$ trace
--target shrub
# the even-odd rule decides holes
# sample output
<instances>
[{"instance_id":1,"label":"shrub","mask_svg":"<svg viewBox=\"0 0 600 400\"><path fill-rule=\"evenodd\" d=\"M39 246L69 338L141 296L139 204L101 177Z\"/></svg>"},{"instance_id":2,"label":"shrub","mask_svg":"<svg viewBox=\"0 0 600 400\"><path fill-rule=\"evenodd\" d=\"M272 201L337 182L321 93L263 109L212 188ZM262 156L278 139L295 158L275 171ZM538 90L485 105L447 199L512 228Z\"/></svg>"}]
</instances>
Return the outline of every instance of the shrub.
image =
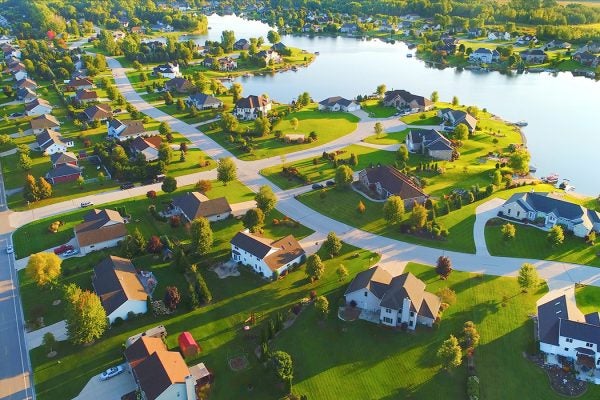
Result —
<instances>
[{"instance_id":1,"label":"shrub","mask_svg":"<svg viewBox=\"0 0 600 400\"><path fill-rule=\"evenodd\" d=\"M48 231L51 233L57 233L58 231L60 226L62 225L60 221L54 221L53 224L52 222L48 228Z\"/></svg>"},{"instance_id":2,"label":"shrub","mask_svg":"<svg viewBox=\"0 0 600 400\"><path fill-rule=\"evenodd\" d=\"M169 222L171 226L171 227L175 228L179 227L181 223L181 219L180 216L176 215L170 218Z\"/></svg>"},{"instance_id":3,"label":"shrub","mask_svg":"<svg viewBox=\"0 0 600 400\"><path fill-rule=\"evenodd\" d=\"M470 400L479 400L480 396L479 379L477 376L469 376L467 379L467 395L469 399Z\"/></svg>"},{"instance_id":4,"label":"shrub","mask_svg":"<svg viewBox=\"0 0 600 400\"><path fill-rule=\"evenodd\" d=\"M113 321L112 326L117 327L123 324L124 321L123 320L121 317L118 317Z\"/></svg>"},{"instance_id":5,"label":"shrub","mask_svg":"<svg viewBox=\"0 0 600 400\"><path fill-rule=\"evenodd\" d=\"M151 190L146 193L147 198L153 199L157 197L157 195L156 191L152 190Z\"/></svg>"}]
</instances>

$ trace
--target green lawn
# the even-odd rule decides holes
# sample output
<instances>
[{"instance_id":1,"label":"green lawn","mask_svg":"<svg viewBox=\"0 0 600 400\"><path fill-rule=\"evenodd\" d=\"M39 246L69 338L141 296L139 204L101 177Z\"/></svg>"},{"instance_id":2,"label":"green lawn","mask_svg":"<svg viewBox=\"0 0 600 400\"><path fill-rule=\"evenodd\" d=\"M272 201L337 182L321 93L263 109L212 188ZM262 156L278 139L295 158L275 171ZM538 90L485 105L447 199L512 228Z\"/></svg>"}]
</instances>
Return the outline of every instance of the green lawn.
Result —
<instances>
[{"instance_id":1,"label":"green lawn","mask_svg":"<svg viewBox=\"0 0 600 400\"><path fill-rule=\"evenodd\" d=\"M600 311L600 288L596 286L586 286L582 286L576 287L575 293L577 306L583 314L587 314L592 312L596 312Z\"/></svg>"},{"instance_id":2,"label":"green lawn","mask_svg":"<svg viewBox=\"0 0 600 400\"><path fill-rule=\"evenodd\" d=\"M370 136L364 139L364 142L381 145L388 145L405 143L406 137L408 134L409 129L405 129L405 130L393 132L377 134Z\"/></svg>"},{"instance_id":3,"label":"green lawn","mask_svg":"<svg viewBox=\"0 0 600 400\"><path fill-rule=\"evenodd\" d=\"M260 325L276 311L286 311L313 289L320 293L327 293L346 284L337 280L334 270L342 262L353 275L378 260L375 254L345 245L340 256L326 261L327 271L323 279L311 284L306 278L303 267L277 282L268 284L244 268L240 277L219 280L213 272L204 271L204 276L213 295L213 304L188 313L182 307L172 316L159 318L150 316L127 322L119 328L112 328L103 339L88 347L74 346L63 343L58 347L59 357L50 360L45 357L45 351L40 347L31 352L37 396L41 399L72 398L78 393L92 376L111 366L122 362L122 343L131 335L158 324L164 324L168 331L167 344L173 351L177 346L177 335L183 331L190 331L202 348L202 353L197 357L186 360L191 366L202 360L218 379L212 390L211 399L253 398L258 399L276 399L282 396L270 374L264 374L263 368L252 353L257 342L243 337L242 328L251 313L255 314ZM247 354L251 368L240 372L232 372L227 365L228 358L242 353ZM157 265L150 267L155 273L164 267L166 279L176 279L168 276L177 274L170 267ZM259 339L261 326L255 326L252 331ZM255 387L252 392L246 391L250 382ZM162 279L159 271L158 280Z\"/></svg>"},{"instance_id":4,"label":"green lawn","mask_svg":"<svg viewBox=\"0 0 600 400\"><path fill-rule=\"evenodd\" d=\"M34 221L16 230L13 237L17 259L46 249L57 246L68 241L73 235L73 227L81 222L84 214L90 210L81 209L64 214ZM194 191L193 186L187 186L178 189L171 195L160 192L154 201L150 200L143 196L101 205L97 204L94 206L101 208L125 207L128 213L132 215L132 223L127 225L131 232L135 227L139 227L141 231L150 233L158 231L162 234L170 235L174 233L168 225L155 220L147 214L147 207L151 204L156 204L158 208L174 196L179 195L187 191ZM255 196L249 189L238 181L231 182L226 186L217 181L212 181L213 188L206 194L210 198L226 197L231 204L252 200ZM66 222L57 233L48 233L48 226L53 222L58 220ZM31 241L30 237L36 237L36 241Z\"/></svg>"},{"instance_id":5,"label":"green lawn","mask_svg":"<svg viewBox=\"0 0 600 400\"><path fill-rule=\"evenodd\" d=\"M498 219L489 221L485 231L485 236L488 249L491 255L499 256L533 258L551 260L596 266L600 266L600 259L597 255L600 250L600 245L591 246L585 243L584 239L576 237L571 234L566 234L564 243L557 247L552 247L547 240L547 232L541 230L534 227L515 224L516 230L516 236L515 240L508 242L504 241L500 230L502 224L507 223L503 220Z\"/></svg>"},{"instance_id":6,"label":"green lawn","mask_svg":"<svg viewBox=\"0 0 600 400\"><path fill-rule=\"evenodd\" d=\"M276 156L299 151L322 145L350 133L356 129L359 120L356 116L346 113L322 112L316 110L316 106L310 106L300 111L290 113L272 128L273 132L278 130L282 132L282 137L289 133L305 134L306 138L313 131L318 135L318 139L310 143L297 144L287 143L282 138L278 139L272 133L264 137L252 137L254 148L252 152L246 152L240 148L240 144L231 141L234 136L224 132L218 123L200 127L200 129L225 148L230 151L237 157L243 160L253 160ZM241 122L236 132L241 135L253 130L254 122ZM298 130L294 131L290 124L291 118L297 118L299 122Z\"/></svg>"},{"instance_id":7,"label":"green lawn","mask_svg":"<svg viewBox=\"0 0 600 400\"><path fill-rule=\"evenodd\" d=\"M285 190L296 187L302 186L312 182L318 182L334 178L335 174L335 169L332 162L319 157L302 160L292 163L286 163L285 167L295 167L304 178L288 177L282 175L282 168L281 164L264 169L260 171L262 175L266 177L280 188ZM359 171L371 165L376 165L379 163L386 165L392 165L396 159L395 152L384 151L362 146L360 144L348 146L342 149L338 159L348 159L352 153L358 157L358 162L357 166L351 166L353 170ZM315 158L317 163L314 163Z\"/></svg>"},{"instance_id":8,"label":"green lawn","mask_svg":"<svg viewBox=\"0 0 600 400\"><path fill-rule=\"evenodd\" d=\"M377 118L388 118L393 116L399 111L394 107L387 107L381 104L379 100L373 99L375 100L368 100L361 103L361 108L366 112L372 117Z\"/></svg>"},{"instance_id":9,"label":"green lawn","mask_svg":"<svg viewBox=\"0 0 600 400\"><path fill-rule=\"evenodd\" d=\"M441 122L440 118L437 117L437 110L432 110L434 111L430 111L424 112L411 114L400 118L401 121L409 125L439 125Z\"/></svg>"}]
</instances>

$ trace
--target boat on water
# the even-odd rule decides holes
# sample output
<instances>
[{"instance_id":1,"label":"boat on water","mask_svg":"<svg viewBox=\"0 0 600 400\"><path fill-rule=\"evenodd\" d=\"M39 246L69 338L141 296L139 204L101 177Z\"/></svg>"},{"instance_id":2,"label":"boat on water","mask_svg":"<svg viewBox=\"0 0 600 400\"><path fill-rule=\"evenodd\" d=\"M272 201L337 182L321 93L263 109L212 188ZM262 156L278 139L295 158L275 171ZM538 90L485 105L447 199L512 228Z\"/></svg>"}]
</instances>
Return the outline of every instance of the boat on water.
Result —
<instances>
[{"instance_id":1,"label":"boat on water","mask_svg":"<svg viewBox=\"0 0 600 400\"><path fill-rule=\"evenodd\" d=\"M527 126L529 124L525 121L521 120L522 121L517 121L515 124L516 126L523 127Z\"/></svg>"},{"instance_id":2,"label":"boat on water","mask_svg":"<svg viewBox=\"0 0 600 400\"><path fill-rule=\"evenodd\" d=\"M291 70L294 71L298 71L298 68L296 66L292 66Z\"/></svg>"},{"instance_id":3,"label":"boat on water","mask_svg":"<svg viewBox=\"0 0 600 400\"><path fill-rule=\"evenodd\" d=\"M409 53L405 56L408 58L412 58L413 56L413 54L411 53Z\"/></svg>"},{"instance_id":4,"label":"boat on water","mask_svg":"<svg viewBox=\"0 0 600 400\"><path fill-rule=\"evenodd\" d=\"M320 55L320 52L319 51L315 51L314 54L316 55Z\"/></svg>"},{"instance_id":5,"label":"boat on water","mask_svg":"<svg viewBox=\"0 0 600 400\"><path fill-rule=\"evenodd\" d=\"M559 174L555 173L554 173L542 178L541 179L541 180L546 183L555 184L558 182L559 178Z\"/></svg>"},{"instance_id":6,"label":"boat on water","mask_svg":"<svg viewBox=\"0 0 600 400\"><path fill-rule=\"evenodd\" d=\"M529 172L535 174L537 171L537 167L533 165L529 165Z\"/></svg>"}]
</instances>

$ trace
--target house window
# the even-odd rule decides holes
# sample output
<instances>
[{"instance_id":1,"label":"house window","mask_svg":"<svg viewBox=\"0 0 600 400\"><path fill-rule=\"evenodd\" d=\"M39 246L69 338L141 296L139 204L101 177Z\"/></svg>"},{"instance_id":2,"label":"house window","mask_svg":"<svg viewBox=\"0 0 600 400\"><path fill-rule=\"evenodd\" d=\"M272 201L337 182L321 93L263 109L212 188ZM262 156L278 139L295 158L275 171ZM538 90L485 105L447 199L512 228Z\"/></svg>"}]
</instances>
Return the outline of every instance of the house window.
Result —
<instances>
[{"instance_id":1,"label":"house window","mask_svg":"<svg viewBox=\"0 0 600 400\"><path fill-rule=\"evenodd\" d=\"M409 323L409 327L410 325L411 327L414 325L414 321L411 320Z\"/></svg>"},{"instance_id":2,"label":"house window","mask_svg":"<svg viewBox=\"0 0 600 400\"><path fill-rule=\"evenodd\" d=\"M391 313L391 309L387 308L386 309L386 313L389 313L387 314Z\"/></svg>"},{"instance_id":3,"label":"house window","mask_svg":"<svg viewBox=\"0 0 600 400\"><path fill-rule=\"evenodd\" d=\"M573 342L573 339L572 338L568 338L567 337L566 342L571 343Z\"/></svg>"},{"instance_id":4,"label":"house window","mask_svg":"<svg viewBox=\"0 0 600 400\"><path fill-rule=\"evenodd\" d=\"M509 207L508 212L509 216L511 214L511 210Z\"/></svg>"},{"instance_id":5,"label":"house window","mask_svg":"<svg viewBox=\"0 0 600 400\"><path fill-rule=\"evenodd\" d=\"M410 312L410 316L413 317L414 317L414 312Z\"/></svg>"},{"instance_id":6,"label":"house window","mask_svg":"<svg viewBox=\"0 0 600 400\"><path fill-rule=\"evenodd\" d=\"M565 351L569 351L569 348L567 347L564 348Z\"/></svg>"},{"instance_id":7,"label":"house window","mask_svg":"<svg viewBox=\"0 0 600 400\"><path fill-rule=\"evenodd\" d=\"M392 324L393 320L391 318L385 317L384 316L383 321L388 324Z\"/></svg>"},{"instance_id":8,"label":"house window","mask_svg":"<svg viewBox=\"0 0 600 400\"><path fill-rule=\"evenodd\" d=\"M593 344L592 343L586 343L586 347L591 347L589 348L593 347Z\"/></svg>"},{"instance_id":9,"label":"house window","mask_svg":"<svg viewBox=\"0 0 600 400\"><path fill-rule=\"evenodd\" d=\"M517 217L521 216L520 215L520 211L517 211Z\"/></svg>"}]
</instances>

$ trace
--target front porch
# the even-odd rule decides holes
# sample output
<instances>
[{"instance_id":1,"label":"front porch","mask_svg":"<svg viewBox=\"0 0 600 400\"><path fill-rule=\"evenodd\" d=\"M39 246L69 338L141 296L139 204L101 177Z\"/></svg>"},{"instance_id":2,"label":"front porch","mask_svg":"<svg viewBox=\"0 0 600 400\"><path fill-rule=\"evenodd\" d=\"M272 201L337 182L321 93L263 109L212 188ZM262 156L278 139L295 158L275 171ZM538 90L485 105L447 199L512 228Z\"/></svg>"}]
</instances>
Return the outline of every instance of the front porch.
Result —
<instances>
[{"instance_id":1,"label":"front porch","mask_svg":"<svg viewBox=\"0 0 600 400\"><path fill-rule=\"evenodd\" d=\"M580 353L578 353L577 358L574 363L574 369L579 380L586 381L596 384L600 384L600 370L595 368L595 360L592 356Z\"/></svg>"}]
</instances>

